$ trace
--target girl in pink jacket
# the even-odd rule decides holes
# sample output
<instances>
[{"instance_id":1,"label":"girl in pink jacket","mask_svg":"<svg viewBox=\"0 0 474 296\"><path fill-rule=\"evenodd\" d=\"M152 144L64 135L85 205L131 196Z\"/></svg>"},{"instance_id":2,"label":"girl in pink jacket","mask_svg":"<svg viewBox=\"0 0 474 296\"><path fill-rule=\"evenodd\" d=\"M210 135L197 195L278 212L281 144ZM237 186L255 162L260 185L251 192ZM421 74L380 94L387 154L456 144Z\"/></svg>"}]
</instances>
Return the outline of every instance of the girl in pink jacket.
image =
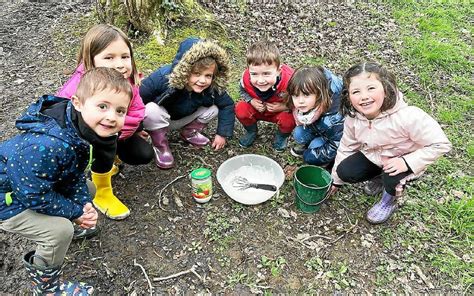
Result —
<instances>
[{"instance_id":1,"label":"girl in pink jacket","mask_svg":"<svg viewBox=\"0 0 474 296\"><path fill-rule=\"evenodd\" d=\"M341 105L342 114L346 115L343 136L340 143L332 172L333 180L333 193L344 183L356 183L369 180L380 176L384 191L381 198L368 212L366 217L369 222L376 224L385 222L396 209L396 197L400 195L406 182L419 176L425 171L426 167L451 149L451 144L438 123L430 116L422 110L413 106L409 106L404 102L402 94L398 90L394 75L378 64L366 62L351 67L345 74Z\"/></svg>"},{"instance_id":2,"label":"girl in pink jacket","mask_svg":"<svg viewBox=\"0 0 474 296\"><path fill-rule=\"evenodd\" d=\"M96 208L111 219L125 219L130 213L129 209L113 194L111 177L118 172L118 168L113 165L116 154L124 162L132 165L145 164L151 161L154 155L152 147L146 140L148 136L142 129L141 124L145 114L145 108L138 90L140 79L139 74L136 68L131 45L126 35L119 29L111 25L101 24L93 27L89 30L82 41L78 57L78 65L73 75L58 92L57 96L71 98L75 93L80 80L86 71L95 67L104 67L113 68L122 73L124 77L128 79L133 88L133 96L126 115L124 127L122 128L117 141L115 136L106 144L90 143L93 147L92 179L97 189L93 202ZM96 107L102 109L107 107L100 105Z\"/></svg>"}]
</instances>

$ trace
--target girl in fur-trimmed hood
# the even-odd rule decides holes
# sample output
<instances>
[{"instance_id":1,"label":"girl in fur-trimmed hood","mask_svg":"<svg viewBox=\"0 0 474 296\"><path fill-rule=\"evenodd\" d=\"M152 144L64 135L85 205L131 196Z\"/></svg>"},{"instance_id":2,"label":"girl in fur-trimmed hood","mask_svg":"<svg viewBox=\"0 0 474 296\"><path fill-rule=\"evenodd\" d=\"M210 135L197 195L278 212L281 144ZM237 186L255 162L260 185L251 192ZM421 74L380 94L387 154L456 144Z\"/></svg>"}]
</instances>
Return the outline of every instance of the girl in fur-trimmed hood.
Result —
<instances>
[{"instance_id":1,"label":"girl in fur-trimmed hood","mask_svg":"<svg viewBox=\"0 0 474 296\"><path fill-rule=\"evenodd\" d=\"M155 152L155 159L158 167L165 169L174 167L174 159L168 144L167 134L170 130L181 129L181 137L186 141L196 146L205 146L211 141L199 132L217 115L218 121L216 134L212 143L212 147L217 150L225 146L227 138L231 137L233 133L235 117L234 112L234 102L225 90L230 76L229 59L224 49L214 42L193 37L184 40L180 45L172 64L162 66L143 81L140 87L140 94L146 106L144 126L151 135Z\"/></svg>"}]
</instances>

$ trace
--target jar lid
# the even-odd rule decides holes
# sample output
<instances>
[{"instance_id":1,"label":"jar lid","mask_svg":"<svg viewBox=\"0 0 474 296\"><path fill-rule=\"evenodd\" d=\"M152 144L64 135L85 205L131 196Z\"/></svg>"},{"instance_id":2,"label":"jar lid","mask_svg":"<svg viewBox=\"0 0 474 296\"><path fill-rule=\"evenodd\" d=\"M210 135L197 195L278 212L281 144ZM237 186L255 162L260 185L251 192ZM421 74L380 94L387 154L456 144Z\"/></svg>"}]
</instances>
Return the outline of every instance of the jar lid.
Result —
<instances>
[{"instance_id":1,"label":"jar lid","mask_svg":"<svg viewBox=\"0 0 474 296\"><path fill-rule=\"evenodd\" d=\"M201 180L199 179L204 179L209 177L211 175L211 171L209 169L203 168L199 168L194 170L191 172L191 178Z\"/></svg>"}]
</instances>

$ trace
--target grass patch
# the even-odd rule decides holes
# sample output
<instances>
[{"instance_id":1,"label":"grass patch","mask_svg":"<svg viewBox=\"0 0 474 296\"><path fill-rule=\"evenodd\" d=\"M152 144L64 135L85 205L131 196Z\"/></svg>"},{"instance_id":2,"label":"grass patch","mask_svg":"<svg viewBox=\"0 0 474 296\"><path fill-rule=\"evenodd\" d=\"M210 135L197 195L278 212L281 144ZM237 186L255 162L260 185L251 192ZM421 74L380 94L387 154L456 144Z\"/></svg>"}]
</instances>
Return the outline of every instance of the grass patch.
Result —
<instances>
[{"instance_id":1,"label":"grass patch","mask_svg":"<svg viewBox=\"0 0 474 296\"><path fill-rule=\"evenodd\" d=\"M405 1L403 2L391 2L394 16L400 27L402 44L399 49L407 63L416 71L422 89L421 93L410 91L406 92L408 101L412 104L418 106L434 116L442 125L453 145L453 151L446 157L429 167L427 174L408 191L409 196L417 196L414 200L409 199L402 209L404 217L411 217L409 222L418 221L423 222L424 231L403 231L403 233L393 233L388 236L399 240L418 251L413 255L426 260L440 273L447 275L450 279L443 277L442 285L461 286L465 292L471 287L474 281L474 273L472 243L474 228L473 176L470 162L474 153L472 131L473 91L472 78L474 74L472 56L472 6L466 2L421 2ZM424 245L432 247L419 247Z\"/></svg>"}]
</instances>

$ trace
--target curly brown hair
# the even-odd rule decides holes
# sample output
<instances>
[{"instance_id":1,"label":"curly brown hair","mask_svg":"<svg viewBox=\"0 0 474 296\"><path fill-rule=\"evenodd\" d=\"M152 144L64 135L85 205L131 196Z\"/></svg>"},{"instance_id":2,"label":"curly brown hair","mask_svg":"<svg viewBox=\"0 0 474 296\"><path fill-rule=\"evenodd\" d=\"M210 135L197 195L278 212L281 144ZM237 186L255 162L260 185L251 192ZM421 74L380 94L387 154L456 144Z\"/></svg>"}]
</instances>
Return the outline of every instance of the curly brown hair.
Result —
<instances>
[{"instance_id":1,"label":"curly brown hair","mask_svg":"<svg viewBox=\"0 0 474 296\"><path fill-rule=\"evenodd\" d=\"M331 97L327 79L324 74L324 68L320 66L312 67L306 67L306 66L297 69L294 73L289 81L285 95L284 102L288 108L293 109L294 107L292 97L301 94L307 95L316 94L316 106L319 106L324 114L329 108L331 104Z\"/></svg>"},{"instance_id":2,"label":"curly brown hair","mask_svg":"<svg viewBox=\"0 0 474 296\"><path fill-rule=\"evenodd\" d=\"M343 77L343 88L341 96L341 101L340 112L345 116L355 117L356 111L352 105L349 96L349 88L352 78L361 74L366 73L370 75L376 75L376 77L382 84L385 94L385 98L380 110L382 112L390 109L394 107L398 99L398 89L395 76L390 72L379 64L374 62L362 62L355 65L346 71Z\"/></svg>"}]
</instances>

